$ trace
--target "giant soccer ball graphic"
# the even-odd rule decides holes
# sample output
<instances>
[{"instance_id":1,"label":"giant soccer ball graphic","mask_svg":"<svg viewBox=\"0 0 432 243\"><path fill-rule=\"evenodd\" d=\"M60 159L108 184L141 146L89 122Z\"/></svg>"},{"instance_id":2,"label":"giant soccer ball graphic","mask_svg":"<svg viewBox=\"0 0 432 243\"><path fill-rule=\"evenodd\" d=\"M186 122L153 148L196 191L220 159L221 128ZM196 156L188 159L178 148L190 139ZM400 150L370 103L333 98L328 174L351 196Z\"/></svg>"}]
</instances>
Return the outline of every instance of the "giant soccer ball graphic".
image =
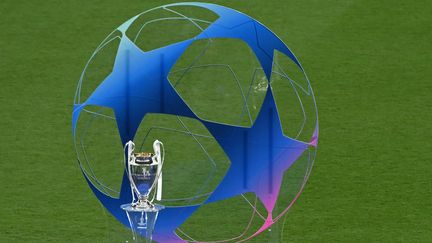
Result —
<instances>
[{"instance_id":1,"label":"giant soccer ball graphic","mask_svg":"<svg viewBox=\"0 0 432 243\"><path fill-rule=\"evenodd\" d=\"M249 239L268 229L283 216L298 198L309 176L315 156L318 138L318 118L313 91L300 63L288 47L271 31L253 18L232 9L208 3L179 3L162 6L139 14L119 26L98 46L85 67L78 83L72 115L73 134L79 165L92 191L107 210L125 226L129 226L128 218L120 206L132 201L131 190L124 166L124 145L131 139L141 151L149 148L153 140L158 139L164 142L166 150L162 204L166 207L160 211L154 228L153 239L159 242L205 241L241 241Z\"/></svg>"}]
</instances>

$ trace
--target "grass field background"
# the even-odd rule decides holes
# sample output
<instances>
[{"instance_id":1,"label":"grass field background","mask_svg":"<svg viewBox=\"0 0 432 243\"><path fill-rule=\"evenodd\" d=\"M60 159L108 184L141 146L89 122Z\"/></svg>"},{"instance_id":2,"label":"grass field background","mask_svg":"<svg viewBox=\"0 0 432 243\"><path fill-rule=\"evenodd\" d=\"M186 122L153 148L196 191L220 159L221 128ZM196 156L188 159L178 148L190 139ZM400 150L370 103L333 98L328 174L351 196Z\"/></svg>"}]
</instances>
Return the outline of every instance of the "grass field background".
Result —
<instances>
[{"instance_id":1,"label":"grass field background","mask_svg":"<svg viewBox=\"0 0 432 243\"><path fill-rule=\"evenodd\" d=\"M283 242L432 242L432 175L431 111L432 72L431 63L432 35L430 30L432 6L431 1L373 1L369 0L347 1L270 1L213 1L239 10L257 19L278 34L299 58L308 74L315 92L320 116L320 139L316 164L304 192L288 214L283 233ZM119 241L128 235L114 220L110 220L86 184L76 162L71 135L71 112L76 83L88 57L106 35L124 21L142 11L171 1L72 1L32 1L2 0L0 4L0 99L1 103L0 178L0 242L86 242Z\"/></svg>"}]
</instances>

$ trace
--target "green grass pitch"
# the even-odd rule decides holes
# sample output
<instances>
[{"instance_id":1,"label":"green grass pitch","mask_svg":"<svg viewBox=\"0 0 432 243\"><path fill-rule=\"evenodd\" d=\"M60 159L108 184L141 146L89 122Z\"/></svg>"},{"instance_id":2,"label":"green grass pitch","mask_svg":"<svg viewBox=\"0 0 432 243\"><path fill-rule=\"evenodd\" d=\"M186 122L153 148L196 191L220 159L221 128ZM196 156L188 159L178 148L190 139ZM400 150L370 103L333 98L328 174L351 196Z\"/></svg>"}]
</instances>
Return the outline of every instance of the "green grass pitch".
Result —
<instances>
[{"instance_id":1,"label":"green grass pitch","mask_svg":"<svg viewBox=\"0 0 432 243\"><path fill-rule=\"evenodd\" d=\"M237 9L257 19L276 33L300 59L309 77L317 99L320 121L320 137L317 159L312 174L304 192L288 214L282 233L284 242L432 242L432 149L431 134L432 50L431 18L432 6L431 1L339 0L319 1L315 0L297 1L274 0L264 1L238 1L213 1ZM89 56L103 38L124 21L140 12L172 1L94 0L39 1L1 0L0 5L0 135L0 242L122 242L130 236L128 231L107 215L87 186L76 162L71 133L71 112L76 83ZM274 234L267 233L254 241L265 242L276 240ZM196 225L195 231L206 233L205 226Z\"/></svg>"}]
</instances>

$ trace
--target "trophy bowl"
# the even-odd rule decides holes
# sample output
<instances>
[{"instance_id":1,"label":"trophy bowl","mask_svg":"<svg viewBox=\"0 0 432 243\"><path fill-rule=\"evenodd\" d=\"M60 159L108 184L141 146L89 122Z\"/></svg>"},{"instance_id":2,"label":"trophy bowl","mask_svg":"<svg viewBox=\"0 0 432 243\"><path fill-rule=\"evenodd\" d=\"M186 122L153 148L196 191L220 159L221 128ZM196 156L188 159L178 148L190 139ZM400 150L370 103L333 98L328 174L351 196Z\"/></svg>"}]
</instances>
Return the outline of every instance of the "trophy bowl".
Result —
<instances>
[{"instance_id":1,"label":"trophy bowl","mask_svg":"<svg viewBox=\"0 0 432 243\"><path fill-rule=\"evenodd\" d=\"M138 202L136 206L140 207L147 206L143 203L147 203L151 202L148 199L150 193L155 185L157 181L159 164L153 160L153 153L135 153L134 155L135 159L134 163L130 163L129 168L129 172L131 181L134 185L134 189L138 197Z\"/></svg>"}]
</instances>

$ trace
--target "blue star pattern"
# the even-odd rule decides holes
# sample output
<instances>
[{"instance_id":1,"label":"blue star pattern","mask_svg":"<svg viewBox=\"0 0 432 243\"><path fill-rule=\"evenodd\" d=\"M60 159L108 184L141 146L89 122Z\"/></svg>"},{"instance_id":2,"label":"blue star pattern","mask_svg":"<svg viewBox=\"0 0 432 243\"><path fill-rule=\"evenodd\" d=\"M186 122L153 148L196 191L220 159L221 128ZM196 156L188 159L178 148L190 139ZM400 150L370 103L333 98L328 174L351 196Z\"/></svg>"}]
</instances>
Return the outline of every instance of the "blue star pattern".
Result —
<instances>
[{"instance_id":1,"label":"blue star pattern","mask_svg":"<svg viewBox=\"0 0 432 243\"><path fill-rule=\"evenodd\" d=\"M220 17L196 37L146 52L138 48L124 33L139 15L122 24L118 29L123 34L115 60L113 70L84 102L74 105L72 121L73 127L73 136L76 136L76 125L81 112L87 106L92 105L111 108L114 112L116 121L122 144L134 139L135 134L144 116L149 113L170 114L198 119L210 132L230 159L231 165L223 179L204 204L215 202L248 192L254 192L267 210L267 219L259 232L271 226L274 221L272 213L278 195L284 172L311 146L316 146L318 127L308 143L289 138L283 134L282 128L272 89L267 89L263 104L257 118L251 127L243 127L224 124L202 119L196 115L171 84L168 79L169 72L179 58L194 41L211 38L237 38L247 43L258 59L268 80L272 77L273 51L277 50L287 56L301 68L299 62L289 49L280 39L264 26L250 17L231 9L213 4L199 3L168 4L164 7L184 5L195 6L209 9ZM200 207L195 205L191 206L168 207L160 212L155 228L154 239L163 242L182 242L183 240L175 234L175 230ZM126 174L123 178L119 198L112 198L98 190L84 173L88 184L102 204L124 225L128 225L128 220L120 205L132 202L131 191Z\"/></svg>"}]
</instances>

